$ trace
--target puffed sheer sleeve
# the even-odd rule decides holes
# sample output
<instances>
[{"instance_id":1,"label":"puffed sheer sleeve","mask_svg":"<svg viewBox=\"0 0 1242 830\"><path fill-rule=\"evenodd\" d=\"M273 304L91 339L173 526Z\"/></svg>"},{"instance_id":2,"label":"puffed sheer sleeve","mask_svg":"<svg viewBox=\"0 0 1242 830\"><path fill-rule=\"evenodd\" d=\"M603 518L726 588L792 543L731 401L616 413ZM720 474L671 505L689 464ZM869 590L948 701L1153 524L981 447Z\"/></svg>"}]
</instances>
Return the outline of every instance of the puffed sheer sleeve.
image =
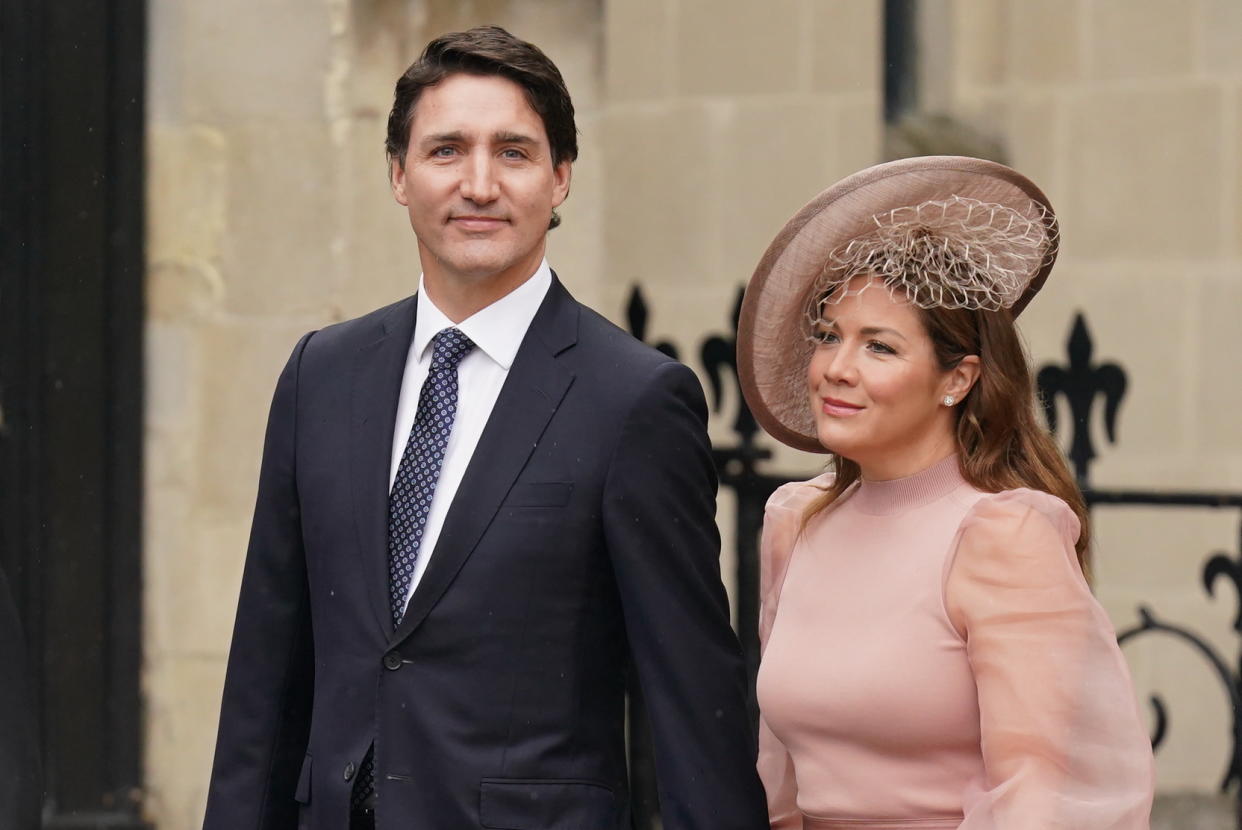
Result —
<instances>
[{"instance_id":1,"label":"puffed sheer sleeve","mask_svg":"<svg viewBox=\"0 0 1242 830\"><path fill-rule=\"evenodd\" d=\"M826 474L809 482L787 484L777 489L767 502L760 546L760 587L759 638L761 655L765 648L775 619L781 588L792 551L802 525L803 511L831 480L830 474ZM758 771L767 795L770 825L775 830L802 830L802 815L797 806L797 789L794 768L789 752L768 726L761 712L759 727Z\"/></svg>"},{"instance_id":2,"label":"puffed sheer sleeve","mask_svg":"<svg viewBox=\"0 0 1242 830\"><path fill-rule=\"evenodd\" d=\"M1154 767L1149 739L1144 731L1128 671L1108 617L1091 594L1073 551L1079 530L1077 518L1063 501L1040 491L1014 490L981 498L963 521L945 583L945 603L951 620L964 639L977 686L985 780L966 794L963 830L1147 830L1154 783Z\"/></svg>"}]
</instances>

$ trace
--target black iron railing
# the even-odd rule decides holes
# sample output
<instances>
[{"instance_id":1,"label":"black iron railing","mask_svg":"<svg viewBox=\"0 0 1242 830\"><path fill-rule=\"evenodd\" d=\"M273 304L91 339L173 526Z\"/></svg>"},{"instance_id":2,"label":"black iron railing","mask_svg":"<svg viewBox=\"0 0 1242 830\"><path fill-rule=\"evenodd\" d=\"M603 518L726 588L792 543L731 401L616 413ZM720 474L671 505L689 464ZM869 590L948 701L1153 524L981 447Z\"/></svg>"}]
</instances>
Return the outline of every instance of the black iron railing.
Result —
<instances>
[{"instance_id":1,"label":"black iron railing","mask_svg":"<svg viewBox=\"0 0 1242 830\"><path fill-rule=\"evenodd\" d=\"M1128 507L1209 508L1239 511L1238 551L1212 553L1203 561L1202 585L1210 597L1221 577L1233 582L1237 607L1233 629L1242 639L1242 493L1093 488L1089 469L1098 455L1090 434L1097 403L1104 403L1100 416L1108 442L1116 444L1118 415L1128 387L1127 373L1117 362L1093 363L1093 344L1085 318L1080 312L1073 320L1067 343L1067 365L1043 365L1035 376L1051 432L1063 431L1057 415L1057 400L1064 400L1070 413L1068 457L1090 511ZM775 475L760 469L772 452L757 442L758 426L742 399L738 383L735 344L742 294L739 289L732 312L728 334L710 334L703 339L698 355L708 384L714 413L720 414L731 401L738 411L731 428L736 440L713 450L721 486L735 493L734 537L736 541L736 617L742 646L752 683L758 667L758 545L765 503L775 489L786 482L811 478L817 471ZM1229 761L1220 783L1221 792L1234 791L1239 830L1242 826L1242 644L1234 661L1225 660L1211 644L1190 628L1160 619L1147 604L1137 608L1138 622L1117 634L1122 646L1152 632L1163 633L1202 657L1219 680L1231 710ZM634 699L631 714L632 797L636 829L645 830L659 826L654 770L641 700ZM646 340L650 312L640 288L633 288L626 311L630 332L640 340ZM1157 752L1174 723L1163 697L1156 692L1148 700L1153 715L1152 744ZM678 348L669 341L651 344L671 357L682 359Z\"/></svg>"}]
</instances>

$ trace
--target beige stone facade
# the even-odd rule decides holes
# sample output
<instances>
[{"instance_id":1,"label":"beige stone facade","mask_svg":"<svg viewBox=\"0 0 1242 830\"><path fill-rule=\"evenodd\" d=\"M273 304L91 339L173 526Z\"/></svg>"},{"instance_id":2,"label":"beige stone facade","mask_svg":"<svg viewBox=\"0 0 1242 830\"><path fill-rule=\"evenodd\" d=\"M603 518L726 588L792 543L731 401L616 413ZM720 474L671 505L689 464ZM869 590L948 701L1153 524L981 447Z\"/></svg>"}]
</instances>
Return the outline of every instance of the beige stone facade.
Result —
<instances>
[{"instance_id":1,"label":"beige stone facade","mask_svg":"<svg viewBox=\"0 0 1242 830\"><path fill-rule=\"evenodd\" d=\"M302 332L391 302L412 292L419 270L413 235L388 190L382 144L393 81L430 36L491 21L541 45L563 70L578 107L581 151L562 227L551 235L549 258L573 293L620 323L633 285L640 282L651 306L648 339L672 341L699 372L698 347L708 333L728 334L735 296L779 226L814 194L839 177L883 158L881 4L876 0L245 0L153 0L151 7L149 69L149 270L145 650L147 813L160 828L183 830L201 821L223 675L256 482L267 403L279 369ZM1242 14L1232 0L926 0L923 108L970 128L1043 186L1063 218L1065 247L1052 283L1022 320L1036 362L1062 362L1070 318L1085 311L1095 340L1095 359L1121 361L1131 377L1115 448L1097 425L1097 486L1242 491L1242 387L1236 366L1242 347ZM1120 628L1134 621L1137 602L1203 632L1226 656L1237 653L1229 589L1209 600L1199 585L1198 563L1213 550L1237 553L1237 514L1110 508L1097 511L1098 593ZM1164 694L1173 720L1158 766L1162 790L1212 791L1224 769L1229 711L1220 691L1195 655L1156 639L1127 650L1140 691ZM738 398L728 386L712 435L727 442ZM816 459L779 451L773 470L814 472ZM728 496L721 500L726 575L732 572Z\"/></svg>"}]
</instances>

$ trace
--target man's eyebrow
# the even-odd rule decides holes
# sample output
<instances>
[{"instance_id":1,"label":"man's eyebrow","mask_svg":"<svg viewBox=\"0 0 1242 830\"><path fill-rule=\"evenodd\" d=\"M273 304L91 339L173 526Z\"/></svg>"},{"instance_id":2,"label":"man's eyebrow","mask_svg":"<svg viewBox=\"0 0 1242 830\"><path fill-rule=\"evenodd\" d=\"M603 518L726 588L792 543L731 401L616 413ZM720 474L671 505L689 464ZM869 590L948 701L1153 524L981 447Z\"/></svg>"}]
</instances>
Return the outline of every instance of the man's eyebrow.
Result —
<instances>
[{"instance_id":1,"label":"man's eyebrow","mask_svg":"<svg viewBox=\"0 0 1242 830\"><path fill-rule=\"evenodd\" d=\"M520 133L508 131L500 131L492 135L493 143L529 145L537 144L536 138ZM459 130L440 133L429 134L420 139L422 144L454 143L466 141L465 134Z\"/></svg>"},{"instance_id":2,"label":"man's eyebrow","mask_svg":"<svg viewBox=\"0 0 1242 830\"><path fill-rule=\"evenodd\" d=\"M533 137L520 133L505 131L494 133L493 140L497 143L512 144L533 145L538 143Z\"/></svg>"}]
</instances>

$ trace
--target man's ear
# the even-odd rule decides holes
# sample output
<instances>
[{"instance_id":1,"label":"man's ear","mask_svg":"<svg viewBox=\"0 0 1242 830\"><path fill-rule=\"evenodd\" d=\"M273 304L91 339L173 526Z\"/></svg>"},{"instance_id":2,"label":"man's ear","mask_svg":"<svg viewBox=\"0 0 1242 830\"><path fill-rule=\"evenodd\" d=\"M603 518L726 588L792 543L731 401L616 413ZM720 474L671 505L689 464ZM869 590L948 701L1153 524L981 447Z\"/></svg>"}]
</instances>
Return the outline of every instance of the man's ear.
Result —
<instances>
[{"instance_id":1,"label":"man's ear","mask_svg":"<svg viewBox=\"0 0 1242 830\"><path fill-rule=\"evenodd\" d=\"M979 357L975 355L968 355L947 373L941 395L953 397L957 401L962 401L977 382L981 372Z\"/></svg>"},{"instance_id":2,"label":"man's ear","mask_svg":"<svg viewBox=\"0 0 1242 830\"><path fill-rule=\"evenodd\" d=\"M390 183L395 200L403 206L408 206L408 199L405 189L405 174L401 160L395 157L390 160Z\"/></svg>"},{"instance_id":3,"label":"man's ear","mask_svg":"<svg viewBox=\"0 0 1242 830\"><path fill-rule=\"evenodd\" d=\"M572 176L572 162L565 160L554 167L553 208L559 207L569 195Z\"/></svg>"}]
</instances>

